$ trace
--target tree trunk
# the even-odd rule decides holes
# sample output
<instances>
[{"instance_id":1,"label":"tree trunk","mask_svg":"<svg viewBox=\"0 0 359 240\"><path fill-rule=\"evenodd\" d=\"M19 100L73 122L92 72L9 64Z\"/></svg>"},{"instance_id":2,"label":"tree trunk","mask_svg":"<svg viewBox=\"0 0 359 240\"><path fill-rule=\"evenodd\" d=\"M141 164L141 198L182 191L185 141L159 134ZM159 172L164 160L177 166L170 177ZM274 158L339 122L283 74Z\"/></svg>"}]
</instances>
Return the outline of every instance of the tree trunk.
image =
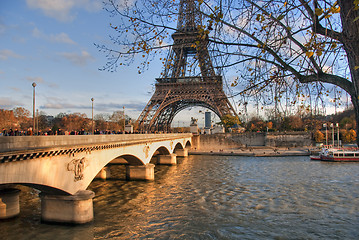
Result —
<instances>
[{"instance_id":1,"label":"tree trunk","mask_svg":"<svg viewBox=\"0 0 359 240\"><path fill-rule=\"evenodd\" d=\"M354 10L354 4L352 0L339 0L338 3L341 9L340 13L341 17L342 25L342 37L341 42L342 42L347 55L351 76L353 88L351 92L349 92L354 107L356 122L357 143L359 147L359 82L359 69L355 69L359 66L359 21L354 21L355 18L359 16L359 10Z\"/></svg>"}]
</instances>

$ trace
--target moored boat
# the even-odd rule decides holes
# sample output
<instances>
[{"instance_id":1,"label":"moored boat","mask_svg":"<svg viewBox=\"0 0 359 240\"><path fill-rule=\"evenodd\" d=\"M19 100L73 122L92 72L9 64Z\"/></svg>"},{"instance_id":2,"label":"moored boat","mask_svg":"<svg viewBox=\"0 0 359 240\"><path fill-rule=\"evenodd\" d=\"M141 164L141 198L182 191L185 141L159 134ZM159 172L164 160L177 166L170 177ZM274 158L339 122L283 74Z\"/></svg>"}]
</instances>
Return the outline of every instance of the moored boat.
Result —
<instances>
[{"instance_id":1,"label":"moored boat","mask_svg":"<svg viewBox=\"0 0 359 240\"><path fill-rule=\"evenodd\" d=\"M320 150L322 151L315 151L311 152L310 157L310 159L315 161L319 161L321 160L321 156L325 153L326 150L327 152L328 148L329 147L325 146Z\"/></svg>"},{"instance_id":2,"label":"moored boat","mask_svg":"<svg viewBox=\"0 0 359 240\"><path fill-rule=\"evenodd\" d=\"M351 149L347 149L341 148L343 149L328 149L323 152L325 153L321 153L320 156L322 161L344 162L354 162L359 161L359 150L356 148Z\"/></svg>"},{"instance_id":3,"label":"moored boat","mask_svg":"<svg viewBox=\"0 0 359 240\"><path fill-rule=\"evenodd\" d=\"M311 155L310 156L311 161L312 160L316 160L317 161L321 160L321 157L320 152L319 154Z\"/></svg>"}]
</instances>

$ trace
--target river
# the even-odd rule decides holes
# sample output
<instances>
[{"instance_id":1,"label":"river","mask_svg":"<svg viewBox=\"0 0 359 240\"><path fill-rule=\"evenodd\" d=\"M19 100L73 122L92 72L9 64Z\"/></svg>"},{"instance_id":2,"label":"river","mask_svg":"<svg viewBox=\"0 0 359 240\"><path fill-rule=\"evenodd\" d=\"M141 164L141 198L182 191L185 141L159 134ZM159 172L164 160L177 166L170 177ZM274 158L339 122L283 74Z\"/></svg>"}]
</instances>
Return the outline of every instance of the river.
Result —
<instances>
[{"instance_id":1,"label":"river","mask_svg":"<svg viewBox=\"0 0 359 240\"><path fill-rule=\"evenodd\" d=\"M228 156L191 156L180 160L176 166L155 166L155 182L125 181L125 166L114 165L110 167L113 177L107 180L94 180L88 188L96 193L94 200L94 221L88 224L75 226L50 224L45 224L40 221L41 211L38 191L21 186L20 202L21 212L17 218L0 222L0 239L44 239L48 240L63 239L200 239L359 239L359 163L334 163L310 161L308 157L250 157Z\"/></svg>"}]
</instances>

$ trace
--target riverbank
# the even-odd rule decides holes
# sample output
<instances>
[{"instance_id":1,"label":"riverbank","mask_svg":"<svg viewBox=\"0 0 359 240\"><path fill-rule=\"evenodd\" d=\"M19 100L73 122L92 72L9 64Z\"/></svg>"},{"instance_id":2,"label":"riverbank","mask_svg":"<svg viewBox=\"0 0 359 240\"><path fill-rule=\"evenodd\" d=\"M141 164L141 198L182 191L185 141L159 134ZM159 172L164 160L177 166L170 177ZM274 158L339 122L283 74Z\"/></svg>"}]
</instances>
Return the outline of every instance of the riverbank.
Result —
<instances>
[{"instance_id":1,"label":"riverbank","mask_svg":"<svg viewBox=\"0 0 359 240\"><path fill-rule=\"evenodd\" d=\"M310 150L308 147L292 148L286 148L282 147L282 148L267 147L263 146L264 147L252 147L232 149L222 149L215 151L203 151L199 149L200 150L190 150L189 153L191 155L207 155L230 156L249 156L262 157L267 156L265 157L271 156L269 157L288 156L309 156L310 154Z\"/></svg>"}]
</instances>

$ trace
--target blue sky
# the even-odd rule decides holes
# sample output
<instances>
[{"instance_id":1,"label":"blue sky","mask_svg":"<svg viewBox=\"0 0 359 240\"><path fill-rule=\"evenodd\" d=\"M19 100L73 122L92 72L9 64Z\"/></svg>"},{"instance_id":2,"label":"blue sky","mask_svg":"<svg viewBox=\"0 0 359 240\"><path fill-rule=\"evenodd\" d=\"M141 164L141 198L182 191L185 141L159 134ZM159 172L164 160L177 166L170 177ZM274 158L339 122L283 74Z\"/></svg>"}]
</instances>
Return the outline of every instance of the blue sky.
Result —
<instances>
[{"instance_id":1,"label":"blue sky","mask_svg":"<svg viewBox=\"0 0 359 240\"><path fill-rule=\"evenodd\" d=\"M111 45L109 36L112 32L109 23L116 24L116 19L110 17L108 13L103 9L102 0L0 0L0 80L1 86L0 109L12 109L16 107L24 107L32 112L32 83L36 81L36 108L49 115L56 115L60 113L84 113L91 118L91 98L94 98L94 114L105 113L111 113L118 110L122 111L124 105L126 114L136 120L153 94L155 78L159 77L162 70L162 63L153 61L147 71L139 75L136 62L129 66L120 66L116 72L100 71L107 61L105 53L99 52L93 43ZM204 121L203 116L205 109L195 108L189 110L185 110L176 116L172 126L179 126L188 125L192 116L198 118L200 125ZM333 106L328 106L328 113ZM218 118L212 120L217 123ZM255 112L253 107L250 111Z\"/></svg>"},{"instance_id":2,"label":"blue sky","mask_svg":"<svg viewBox=\"0 0 359 240\"><path fill-rule=\"evenodd\" d=\"M97 0L1 0L0 5L0 80L1 84L0 109L12 109L16 107L24 107L32 112L32 83L36 81L36 108L50 115L56 115L61 112L68 113L80 112L91 116L91 98L94 98L94 113L110 113L125 108L125 113L136 120L150 98L155 79L161 73L161 64L152 64L149 70L139 76L136 63L128 67L123 66L115 72L102 71L98 70L106 64L106 56L95 47L93 43L104 44L109 44L110 24L111 19L108 13L102 9L102 0Z\"/></svg>"}]
</instances>

